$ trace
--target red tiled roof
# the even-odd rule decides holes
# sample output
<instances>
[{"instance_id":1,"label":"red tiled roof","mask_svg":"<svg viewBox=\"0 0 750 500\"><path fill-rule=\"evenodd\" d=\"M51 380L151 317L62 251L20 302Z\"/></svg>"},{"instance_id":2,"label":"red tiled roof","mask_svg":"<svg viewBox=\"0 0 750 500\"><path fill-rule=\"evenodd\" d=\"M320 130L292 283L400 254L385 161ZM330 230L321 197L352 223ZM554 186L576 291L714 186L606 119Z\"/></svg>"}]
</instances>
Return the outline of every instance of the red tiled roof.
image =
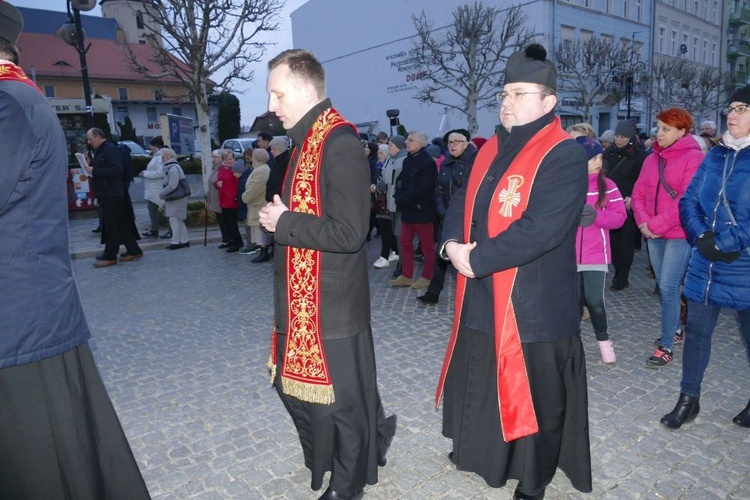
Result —
<instances>
[{"instance_id":1,"label":"red tiled roof","mask_svg":"<svg viewBox=\"0 0 750 500\"><path fill-rule=\"evenodd\" d=\"M22 33L17 45L19 49L21 66L27 74L31 74L32 64L37 76L81 78L79 55L75 48L65 43L57 36L46 34ZM165 71L151 61L152 47L139 44L121 44L114 40L96 39L86 39L85 45L92 44L86 55L89 78L96 79L129 80L145 81L145 77L139 73L130 69L127 57L128 48L134 52L139 63L147 69L148 74L157 75ZM158 81L171 83L178 82L174 77L161 77ZM62 61L68 64L58 64Z\"/></svg>"}]
</instances>

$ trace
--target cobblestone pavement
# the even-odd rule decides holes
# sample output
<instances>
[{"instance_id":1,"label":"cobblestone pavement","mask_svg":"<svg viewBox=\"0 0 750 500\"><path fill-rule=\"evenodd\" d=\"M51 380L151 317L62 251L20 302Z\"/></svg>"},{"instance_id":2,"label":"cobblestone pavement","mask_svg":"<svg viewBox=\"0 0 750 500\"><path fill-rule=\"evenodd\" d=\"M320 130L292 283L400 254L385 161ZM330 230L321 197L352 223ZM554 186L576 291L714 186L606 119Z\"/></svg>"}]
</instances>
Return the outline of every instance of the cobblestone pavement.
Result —
<instances>
[{"instance_id":1,"label":"cobblestone pavement","mask_svg":"<svg viewBox=\"0 0 750 500\"><path fill-rule=\"evenodd\" d=\"M250 257L218 250L215 243L202 247L203 232L191 232L193 247L174 251L155 250L161 242L144 245L145 259L99 270L91 267L99 238L90 232L96 220L72 220L71 235L75 269L93 337L94 355L154 499L314 499L319 495L309 489L310 479L293 426L271 385L266 367L272 318L272 264L250 264ZM712 359L704 381L700 417L679 431L668 431L657 424L662 415L671 410L678 397L682 347L676 347L674 363L658 371L644 366L658 334L658 303L645 272L645 255L637 253L630 289L607 295L611 333L618 359L614 366L602 364L589 322L582 325L588 363L591 443L594 489L590 496L575 491L560 471L547 490L547 498L664 499L750 499L750 431L731 424L731 419L750 398L747 361L733 316L724 314L715 334ZM437 306L424 306L416 302L416 290L389 288L390 271L370 268L372 312L380 389L386 411L398 414L399 427L377 485L366 487L366 499L510 499L516 481L494 490L473 474L456 471L447 459L450 442L440 434L441 413L434 408L434 392L450 328L454 282L451 278ZM376 259L381 241L375 239L368 245L372 262ZM137 204L138 221L146 221L144 205ZM208 235L216 240L215 228Z\"/></svg>"}]
</instances>

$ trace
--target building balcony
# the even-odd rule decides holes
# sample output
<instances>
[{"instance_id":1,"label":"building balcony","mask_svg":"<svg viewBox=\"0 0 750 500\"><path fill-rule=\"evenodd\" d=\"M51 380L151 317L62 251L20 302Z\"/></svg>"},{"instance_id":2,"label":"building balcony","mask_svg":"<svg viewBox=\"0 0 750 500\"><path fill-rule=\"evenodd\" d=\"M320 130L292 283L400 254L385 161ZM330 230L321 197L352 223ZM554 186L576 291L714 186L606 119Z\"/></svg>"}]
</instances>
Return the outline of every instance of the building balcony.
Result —
<instances>
[{"instance_id":1,"label":"building balcony","mask_svg":"<svg viewBox=\"0 0 750 500\"><path fill-rule=\"evenodd\" d=\"M739 71L732 74L727 75L726 78L727 85L730 87L743 87L749 84L748 77L749 76L747 72L739 72Z\"/></svg>"},{"instance_id":2,"label":"building balcony","mask_svg":"<svg viewBox=\"0 0 750 500\"><path fill-rule=\"evenodd\" d=\"M730 26L735 26L750 25L750 9L744 8L739 8L734 12L730 12L728 21Z\"/></svg>"},{"instance_id":3,"label":"building balcony","mask_svg":"<svg viewBox=\"0 0 750 500\"><path fill-rule=\"evenodd\" d=\"M735 60L739 57L750 57L750 42L745 40L729 40L727 47L727 58L731 60Z\"/></svg>"}]
</instances>

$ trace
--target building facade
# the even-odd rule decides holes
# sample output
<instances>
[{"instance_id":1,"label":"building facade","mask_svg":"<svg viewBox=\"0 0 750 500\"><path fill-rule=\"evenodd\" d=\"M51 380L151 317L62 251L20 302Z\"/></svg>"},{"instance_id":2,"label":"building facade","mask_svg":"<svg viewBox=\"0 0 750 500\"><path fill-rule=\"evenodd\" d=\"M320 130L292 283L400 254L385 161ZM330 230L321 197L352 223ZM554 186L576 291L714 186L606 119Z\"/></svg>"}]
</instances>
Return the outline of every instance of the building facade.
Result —
<instances>
[{"instance_id":1,"label":"building facade","mask_svg":"<svg viewBox=\"0 0 750 500\"><path fill-rule=\"evenodd\" d=\"M400 109L399 119L409 129L423 130L430 136L440 135L453 128L466 126L466 117L447 106L421 103L413 98L423 83L425 69L416 67L410 54L416 43L416 30L411 16L423 13L433 22L433 31L443 30L451 22L453 9L466 2L458 0L382 0L376 9L366 3L343 0L310 0L291 14L294 46L312 50L323 63L328 75L328 94L341 112L359 125L374 130L390 131L386 110ZM609 40L621 46L631 48L628 63L612 62L613 70L604 75L607 90L594 100L588 108L582 105L580 91L569 83L559 85L558 112L565 125L588 120L599 133L613 128L617 121L630 116L644 132L654 125L657 109L648 93L652 65L658 57L670 58L671 45L653 33L661 25L669 34L676 25L679 37L688 34L688 57L701 67L721 67L722 4L720 0L532 0L523 2L499 1L495 4L501 11L519 3L527 19L527 26L538 34L536 40L547 48L550 55L563 44L595 38ZM481 109L478 113L479 136L490 136L498 122L497 107ZM320 26L330 24L330 12L336 12L336 29L321 30ZM656 43L663 43L658 51Z\"/></svg>"},{"instance_id":2,"label":"building facade","mask_svg":"<svg viewBox=\"0 0 750 500\"><path fill-rule=\"evenodd\" d=\"M131 122L140 143L147 146L150 139L162 133L160 114L177 114L197 120L194 100L174 78L162 75L161 69L150 63L150 49L143 30L132 32L124 28L139 11L124 4L143 5L142 2L103 1L102 13L116 14L119 18L104 18L81 15L82 26L86 35L86 46L90 45L86 54L93 108L98 124L106 123L114 136L118 137L127 118ZM20 8L24 21L24 28L18 43L23 68L42 90L58 114L66 134L71 152L85 149L86 112L79 55L75 48L65 43L56 33L60 26L70 21L66 13L36 9ZM131 68L135 60L144 66L151 78ZM211 130L216 131L217 108L211 110Z\"/></svg>"}]
</instances>

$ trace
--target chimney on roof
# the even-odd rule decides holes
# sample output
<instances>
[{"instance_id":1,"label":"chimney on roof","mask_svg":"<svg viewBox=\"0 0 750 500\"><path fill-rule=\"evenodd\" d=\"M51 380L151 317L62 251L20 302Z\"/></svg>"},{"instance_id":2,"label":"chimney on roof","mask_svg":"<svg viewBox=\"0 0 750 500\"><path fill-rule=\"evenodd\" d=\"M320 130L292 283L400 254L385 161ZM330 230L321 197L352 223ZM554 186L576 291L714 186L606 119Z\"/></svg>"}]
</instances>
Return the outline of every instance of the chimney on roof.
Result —
<instances>
[{"instance_id":1,"label":"chimney on roof","mask_svg":"<svg viewBox=\"0 0 750 500\"><path fill-rule=\"evenodd\" d=\"M127 43L125 31L123 28L118 26L116 29L116 38L117 42L121 45L125 45Z\"/></svg>"}]
</instances>

